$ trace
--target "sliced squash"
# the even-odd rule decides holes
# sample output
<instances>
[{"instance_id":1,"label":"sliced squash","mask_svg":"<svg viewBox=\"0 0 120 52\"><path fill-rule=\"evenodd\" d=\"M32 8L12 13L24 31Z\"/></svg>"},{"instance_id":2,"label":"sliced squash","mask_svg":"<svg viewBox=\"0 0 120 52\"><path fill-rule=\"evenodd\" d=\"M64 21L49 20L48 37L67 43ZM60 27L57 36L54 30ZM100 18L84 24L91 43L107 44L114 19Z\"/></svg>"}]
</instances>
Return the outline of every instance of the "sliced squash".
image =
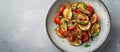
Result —
<instances>
[{"instance_id":1,"label":"sliced squash","mask_svg":"<svg viewBox=\"0 0 120 52\"><path fill-rule=\"evenodd\" d=\"M98 17L96 13L95 12L91 18L91 23L93 24L97 22L98 22Z\"/></svg>"},{"instance_id":2,"label":"sliced squash","mask_svg":"<svg viewBox=\"0 0 120 52\"><path fill-rule=\"evenodd\" d=\"M74 46L79 46L83 43L82 42L81 40L73 40L75 41L71 41L70 44Z\"/></svg>"},{"instance_id":3,"label":"sliced squash","mask_svg":"<svg viewBox=\"0 0 120 52\"><path fill-rule=\"evenodd\" d=\"M97 23L95 23L91 29L91 35L94 36L98 35L98 34L100 31L100 25Z\"/></svg>"},{"instance_id":4,"label":"sliced squash","mask_svg":"<svg viewBox=\"0 0 120 52\"><path fill-rule=\"evenodd\" d=\"M71 19L72 17L72 10L70 6L66 6L68 7L63 11L63 16L66 18Z\"/></svg>"},{"instance_id":5,"label":"sliced squash","mask_svg":"<svg viewBox=\"0 0 120 52\"><path fill-rule=\"evenodd\" d=\"M57 35L62 38L66 37L61 34L63 33L59 31L61 30L60 27L57 27L56 30Z\"/></svg>"},{"instance_id":6,"label":"sliced squash","mask_svg":"<svg viewBox=\"0 0 120 52\"><path fill-rule=\"evenodd\" d=\"M91 22L87 22L89 23L85 25L79 25L79 28L84 31L89 30L91 26Z\"/></svg>"},{"instance_id":7,"label":"sliced squash","mask_svg":"<svg viewBox=\"0 0 120 52\"><path fill-rule=\"evenodd\" d=\"M82 25L83 25L87 24L89 20L88 16L86 16L86 15L82 13L78 15L77 18L77 22L81 24Z\"/></svg>"},{"instance_id":8,"label":"sliced squash","mask_svg":"<svg viewBox=\"0 0 120 52\"><path fill-rule=\"evenodd\" d=\"M83 10L87 8L86 4L83 2L79 2L77 6L78 9L83 9Z\"/></svg>"},{"instance_id":9,"label":"sliced squash","mask_svg":"<svg viewBox=\"0 0 120 52\"><path fill-rule=\"evenodd\" d=\"M66 22L62 23L60 26L61 30L66 31L67 31L67 26Z\"/></svg>"},{"instance_id":10,"label":"sliced squash","mask_svg":"<svg viewBox=\"0 0 120 52\"><path fill-rule=\"evenodd\" d=\"M72 3L72 10L75 10L77 8L78 2L74 3Z\"/></svg>"}]
</instances>

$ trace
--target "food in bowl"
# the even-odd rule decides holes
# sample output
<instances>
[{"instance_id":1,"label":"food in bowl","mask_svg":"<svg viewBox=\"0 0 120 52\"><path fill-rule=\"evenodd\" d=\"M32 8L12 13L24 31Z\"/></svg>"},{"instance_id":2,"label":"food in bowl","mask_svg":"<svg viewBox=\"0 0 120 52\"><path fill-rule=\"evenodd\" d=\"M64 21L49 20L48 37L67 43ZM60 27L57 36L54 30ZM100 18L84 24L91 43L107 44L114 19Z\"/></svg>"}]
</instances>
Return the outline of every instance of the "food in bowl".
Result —
<instances>
[{"instance_id":1,"label":"food in bowl","mask_svg":"<svg viewBox=\"0 0 120 52\"><path fill-rule=\"evenodd\" d=\"M95 11L90 4L87 4L83 2L77 2L73 3L70 3L63 5L60 9L58 13L55 17L54 21L57 25L56 29L55 30L56 34L60 37L62 38L66 38L70 43L71 45L75 46L79 46L83 43L87 42L91 37L95 37L99 34L100 30L100 23L99 25L98 20L99 20L97 14L96 15Z\"/></svg>"}]
</instances>

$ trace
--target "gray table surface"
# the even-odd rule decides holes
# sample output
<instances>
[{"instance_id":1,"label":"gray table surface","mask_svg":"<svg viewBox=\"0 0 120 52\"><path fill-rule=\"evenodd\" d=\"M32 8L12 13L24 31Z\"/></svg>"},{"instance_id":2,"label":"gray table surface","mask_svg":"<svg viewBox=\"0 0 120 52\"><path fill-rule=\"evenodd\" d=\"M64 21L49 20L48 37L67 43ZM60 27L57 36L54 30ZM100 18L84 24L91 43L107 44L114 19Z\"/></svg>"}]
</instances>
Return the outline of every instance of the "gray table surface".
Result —
<instances>
[{"instance_id":1,"label":"gray table surface","mask_svg":"<svg viewBox=\"0 0 120 52\"><path fill-rule=\"evenodd\" d=\"M49 10L49 9L55 1L56 0L0 0L0 52L62 52L54 46L49 39L47 34L46 31L45 24L46 16ZM109 10L111 17L111 24L112 24L110 33L105 43L98 49L94 52L120 52L120 21L120 9L119 11L120 6L119 4L120 0L101 0L105 3Z\"/></svg>"}]
</instances>

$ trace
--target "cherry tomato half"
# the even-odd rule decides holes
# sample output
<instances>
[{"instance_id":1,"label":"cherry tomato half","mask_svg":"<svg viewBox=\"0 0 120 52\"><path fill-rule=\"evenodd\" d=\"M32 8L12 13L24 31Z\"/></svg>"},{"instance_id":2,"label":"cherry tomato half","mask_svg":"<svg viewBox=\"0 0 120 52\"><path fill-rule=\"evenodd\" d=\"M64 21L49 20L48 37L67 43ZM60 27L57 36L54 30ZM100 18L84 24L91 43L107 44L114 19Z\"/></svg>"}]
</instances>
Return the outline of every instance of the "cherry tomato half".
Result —
<instances>
[{"instance_id":1,"label":"cherry tomato half","mask_svg":"<svg viewBox=\"0 0 120 52\"><path fill-rule=\"evenodd\" d=\"M98 21L98 17L96 13L94 13L91 19L92 23L93 24L97 22Z\"/></svg>"},{"instance_id":2,"label":"cherry tomato half","mask_svg":"<svg viewBox=\"0 0 120 52\"><path fill-rule=\"evenodd\" d=\"M55 18L55 23L59 25L61 24L61 22L59 17L58 14Z\"/></svg>"},{"instance_id":3,"label":"cherry tomato half","mask_svg":"<svg viewBox=\"0 0 120 52\"><path fill-rule=\"evenodd\" d=\"M94 14L94 11L91 5L87 5L88 11L89 11Z\"/></svg>"},{"instance_id":4,"label":"cherry tomato half","mask_svg":"<svg viewBox=\"0 0 120 52\"><path fill-rule=\"evenodd\" d=\"M84 35L82 37L82 42L85 42L89 40L89 34L86 32L84 32Z\"/></svg>"},{"instance_id":5,"label":"cherry tomato half","mask_svg":"<svg viewBox=\"0 0 120 52\"><path fill-rule=\"evenodd\" d=\"M65 10L66 6L64 5L60 8L59 13L61 15L63 15L63 11Z\"/></svg>"}]
</instances>

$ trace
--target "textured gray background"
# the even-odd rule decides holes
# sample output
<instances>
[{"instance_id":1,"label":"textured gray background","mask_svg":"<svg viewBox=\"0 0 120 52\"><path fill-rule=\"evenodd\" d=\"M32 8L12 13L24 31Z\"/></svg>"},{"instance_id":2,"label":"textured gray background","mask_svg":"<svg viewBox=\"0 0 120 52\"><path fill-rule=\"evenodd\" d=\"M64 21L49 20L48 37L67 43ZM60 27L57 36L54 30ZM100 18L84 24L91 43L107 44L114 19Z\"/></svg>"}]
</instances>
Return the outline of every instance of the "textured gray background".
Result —
<instances>
[{"instance_id":1,"label":"textured gray background","mask_svg":"<svg viewBox=\"0 0 120 52\"><path fill-rule=\"evenodd\" d=\"M45 25L46 16L48 12L49 9L55 1L56 0L0 0L0 52L62 52L56 48L50 41L46 32ZM104 44L98 49L94 52L120 52L120 21L120 6L119 4L120 0L101 0L105 3L109 10L111 17L112 24L111 29L111 31L108 38Z\"/></svg>"}]
</instances>

